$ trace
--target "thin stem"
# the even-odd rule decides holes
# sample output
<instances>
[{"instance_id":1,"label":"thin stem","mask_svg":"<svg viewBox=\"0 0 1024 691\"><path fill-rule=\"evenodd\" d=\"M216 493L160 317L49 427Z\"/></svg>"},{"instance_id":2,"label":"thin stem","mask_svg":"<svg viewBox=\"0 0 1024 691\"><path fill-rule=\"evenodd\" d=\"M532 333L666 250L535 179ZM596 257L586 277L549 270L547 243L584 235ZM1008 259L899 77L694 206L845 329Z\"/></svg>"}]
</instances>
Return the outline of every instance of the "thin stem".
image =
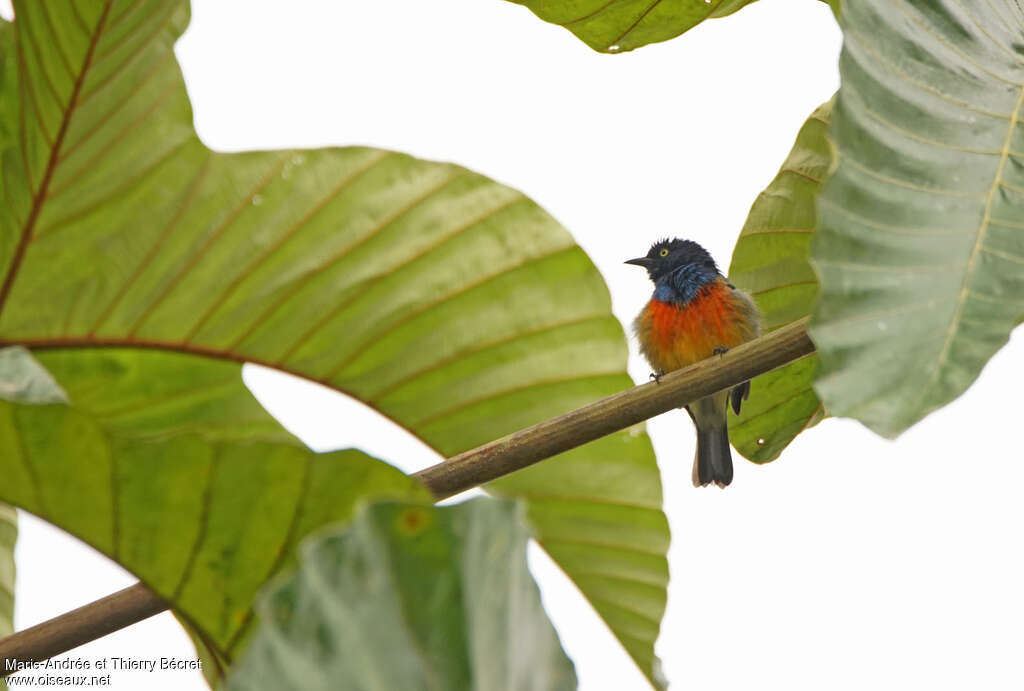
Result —
<instances>
[{"instance_id":1,"label":"thin stem","mask_svg":"<svg viewBox=\"0 0 1024 691\"><path fill-rule=\"evenodd\" d=\"M712 357L687 368L666 374L657 381L634 387L457 455L413 475L441 499L496 479L558 454L743 382L812 353L815 349L806 332L806 320L801 320L734 349L720 357Z\"/></svg>"},{"instance_id":2,"label":"thin stem","mask_svg":"<svg viewBox=\"0 0 1024 691\"><path fill-rule=\"evenodd\" d=\"M711 358L661 377L659 381L633 387L583 407L475 448L414 474L439 500L502 477L533 464L719 391L724 390L813 353L814 347L807 334L806 318L742 345L721 356ZM140 621L167 609L170 605L140 583L53 619L0 640L0 678L14 672L7 660L27 662L46 659Z\"/></svg>"},{"instance_id":3,"label":"thin stem","mask_svg":"<svg viewBox=\"0 0 1024 691\"><path fill-rule=\"evenodd\" d=\"M15 662L25 663L49 658L136 623L168 609L168 604L141 584L141 582L98 600L0 640L0 658L3 662L0 672L0 679L16 671Z\"/></svg>"}]
</instances>

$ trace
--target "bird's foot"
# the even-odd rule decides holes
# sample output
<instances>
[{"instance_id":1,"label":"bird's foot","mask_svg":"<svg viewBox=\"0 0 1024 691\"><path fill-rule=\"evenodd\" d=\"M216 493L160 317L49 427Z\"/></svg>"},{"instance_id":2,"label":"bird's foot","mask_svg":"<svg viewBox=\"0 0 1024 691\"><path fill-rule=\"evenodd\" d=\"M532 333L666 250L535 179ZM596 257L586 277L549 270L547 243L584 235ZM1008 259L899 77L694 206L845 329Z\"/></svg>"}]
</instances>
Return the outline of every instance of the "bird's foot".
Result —
<instances>
[{"instance_id":1,"label":"bird's foot","mask_svg":"<svg viewBox=\"0 0 1024 691\"><path fill-rule=\"evenodd\" d=\"M722 356L730 350L728 347L723 346L719 346L712 351L714 355Z\"/></svg>"},{"instance_id":2,"label":"bird's foot","mask_svg":"<svg viewBox=\"0 0 1024 691\"><path fill-rule=\"evenodd\" d=\"M666 373L662 370L650 373L649 379L656 383L660 383L660 378Z\"/></svg>"}]
</instances>

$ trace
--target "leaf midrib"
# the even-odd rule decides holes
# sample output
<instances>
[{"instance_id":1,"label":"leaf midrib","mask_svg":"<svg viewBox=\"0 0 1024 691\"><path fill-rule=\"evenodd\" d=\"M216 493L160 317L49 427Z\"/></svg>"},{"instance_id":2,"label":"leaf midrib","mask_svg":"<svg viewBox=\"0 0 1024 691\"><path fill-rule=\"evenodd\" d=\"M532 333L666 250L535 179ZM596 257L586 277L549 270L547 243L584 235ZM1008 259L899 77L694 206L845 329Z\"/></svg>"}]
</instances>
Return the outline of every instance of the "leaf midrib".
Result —
<instances>
[{"instance_id":1,"label":"leaf midrib","mask_svg":"<svg viewBox=\"0 0 1024 691\"><path fill-rule=\"evenodd\" d=\"M112 6L113 0L106 0L101 14L93 31L83 59L81 68L74 82L69 100L64 109L60 126L51 148L41 181L34 195L29 215L22 228L11 262L0 289L0 314L2 314L32 236L32 232L40 214L60 156L61 147L66 136L83 85ZM22 150L27 150L26 134L23 127L20 132ZM20 105L23 113L24 104ZM27 181L31 186L31 178ZM21 30L16 24L16 30Z\"/></svg>"},{"instance_id":2,"label":"leaf midrib","mask_svg":"<svg viewBox=\"0 0 1024 691\"><path fill-rule=\"evenodd\" d=\"M363 400L352 393L340 388L328 379L315 377L308 372L291 368L281 362L273 362L228 350L224 350L183 342L163 341L133 337L123 337L107 338L85 336L87 337L75 337L0 339L0 348L15 345L20 345L31 350L64 350L106 348L137 348L178 353L234 362L240 364L253 364L283 372L302 379L316 383L351 397L376 411L404 429L413 436L427 443L419 434L389 415L369 401Z\"/></svg>"},{"instance_id":3,"label":"leaf midrib","mask_svg":"<svg viewBox=\"0 0 1024 691\"><path fill-rule=\"evenodd\" d=\"M923 403L938 381L939 375L946 366L951 347L962 321L964 307L971 294L970 287L974 273L977 258L983 249L986 236L992 220L991 212L998 189L1003 185L1002 178L1016 127L1021 121L1020 115L1024 104L1024 86L1021 86L1017 101L1011 116L1002 147L998 166L987 196L986 203L975 241L964 274L959 297L942 347L939 352L931 374L926 384L921 389L917 408Z\"/></svg>"}]
</instances>

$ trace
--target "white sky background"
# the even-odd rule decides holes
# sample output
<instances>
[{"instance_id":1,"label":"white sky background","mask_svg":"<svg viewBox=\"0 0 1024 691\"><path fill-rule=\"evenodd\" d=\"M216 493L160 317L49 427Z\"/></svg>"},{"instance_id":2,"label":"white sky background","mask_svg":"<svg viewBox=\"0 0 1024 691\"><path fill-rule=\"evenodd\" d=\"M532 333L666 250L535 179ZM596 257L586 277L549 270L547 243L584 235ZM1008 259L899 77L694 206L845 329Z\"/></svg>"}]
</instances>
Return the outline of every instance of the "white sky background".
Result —
<instances>
[{"instance_id":1,"label":"white sky background","mask_svg":"<svg viewBox=\"0 0 1024 691\"><path fill-rule=\"evenodd\" d=\"M706 245L724 267L753 198L774 177L806 116L837 89L840 35L826 5L810 0L764 0L729 18L707 22L679 39L618 56L599 56L562 29L542 23L524 8L498 0L394 0L274 3L251 0L195 0L192 25L178 46L200 137L218 150L367 144L461 164L522 190L564 223L599 266L611 289L616 315L627 325L651 292L642 270L621 264L663 235L682 235ZM1024 378L1024 355L1019 336L993 359L969 393L893 442L879 439L854 422L829 420L801 436L775 463L759 467L737 458L736 480L728 490L694 489L689 483L694 437L687 415L676 410L649 424L663 474L667 511L673 532L669 605L658 649L674 689L1020 689L1024 680L1019 660L1024 636L1024 566L1020 554L1024 477L1016 425L1020 424L1016 389ZM411 471L439 460L432 451L344 396L252 367L245 379L272 412L318 451L355 445ZM89 548L24 514L18 551L17 626L23 628L132 583L131 577ZM531 561L549 611L586 691L644 689L644 679L583 600L539 549ZM165 614L72 652L72 658L195 656L170 614ZM112 674L115 689L205 689L197 674L122 672ZM631 374L643 382L649 370L632 344Z\"/></svg>"}]
</instances>

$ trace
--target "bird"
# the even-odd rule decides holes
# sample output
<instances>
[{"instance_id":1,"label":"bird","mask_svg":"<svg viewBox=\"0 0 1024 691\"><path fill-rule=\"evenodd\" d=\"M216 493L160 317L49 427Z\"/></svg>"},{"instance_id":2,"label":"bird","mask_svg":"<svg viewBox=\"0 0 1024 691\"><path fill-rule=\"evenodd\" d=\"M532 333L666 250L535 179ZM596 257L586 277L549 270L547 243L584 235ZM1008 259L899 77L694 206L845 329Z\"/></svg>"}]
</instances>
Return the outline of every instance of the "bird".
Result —
<instances>
[{"instance_id":1,"label":"bird","mask_svg":"<svg viewBox=\"0 0 1024 691\"><path fill-rule=\"evenodd\" d=\"M650 376L656 381L664 374L727 351L760 335L760 315L752 298L734 286L719 270L711 255L700 245L692 240L667 238L653 244L646 255L624 263L644 267L654 285L653 295L635 320L633 326L641 351L655 372ZM696 427L697 441L692 476L694 486L706 486L712 483L723 488L733 480L733 467L728 436L727 409L730 403L737 415L750 390L749 381L732 388L700 399L685 407Z\"/></svg>"}]
</instances>

